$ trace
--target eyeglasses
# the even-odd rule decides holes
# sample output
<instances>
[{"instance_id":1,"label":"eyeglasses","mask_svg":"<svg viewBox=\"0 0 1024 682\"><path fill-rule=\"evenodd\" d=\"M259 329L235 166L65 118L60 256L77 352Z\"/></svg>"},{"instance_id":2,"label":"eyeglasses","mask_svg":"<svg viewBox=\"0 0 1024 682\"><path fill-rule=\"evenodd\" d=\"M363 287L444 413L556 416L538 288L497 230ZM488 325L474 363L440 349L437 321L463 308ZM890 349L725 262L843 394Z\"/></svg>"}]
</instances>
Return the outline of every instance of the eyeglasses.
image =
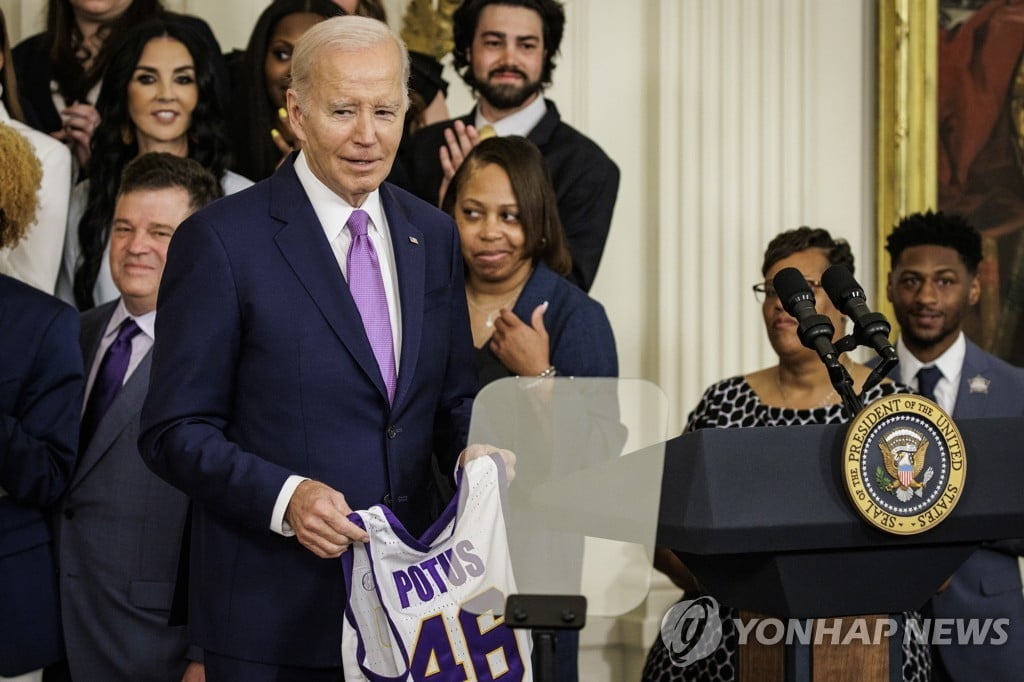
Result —
<instances>
[{"instance_id":1,"label":"eyeglasses","mask_svg":"<svg viewBox=\"0 0 1024 682\"><path fill-rule=\"evenodd\" d=\"M762 303L771 299L775 299L779 296L771 282L764 282L753 285L752 289L757 300ZM805 279L809 287L816 295L821 286L820 280Z\"/></svg>"}]
</instances>

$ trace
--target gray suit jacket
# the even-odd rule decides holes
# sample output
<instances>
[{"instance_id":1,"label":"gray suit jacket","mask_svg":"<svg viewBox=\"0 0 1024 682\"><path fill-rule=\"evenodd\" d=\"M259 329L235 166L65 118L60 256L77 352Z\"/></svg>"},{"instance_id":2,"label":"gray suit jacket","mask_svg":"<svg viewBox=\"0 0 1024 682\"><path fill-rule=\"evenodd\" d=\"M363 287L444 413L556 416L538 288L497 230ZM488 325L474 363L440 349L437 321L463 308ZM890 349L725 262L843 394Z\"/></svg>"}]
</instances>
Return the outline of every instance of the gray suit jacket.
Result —
<instances>
[{"instance_id":1,"label":"gray suit jacket","mask_svg":"<svg viewBox=\"0 0 1024 682\"><path fill-rule=\"evenodd\" d=\"M151 352L131 375L100 422L91 442L81 454L67 491L55 513L55 531L60 571L61 605L68 660L73 680L180 680L186 665L187 634L184 628L166 625L173 593L183 522L188 502L187 497L151 472L140 457L137 446L140 413L149 383ZM116 305L115 301L81 315L81 343L86 368L92 366L102 336Z\"/></svg>"},{"instance_id":2,"label":"gray suit jacket","mask_svg":"<svg viewBox=\"0 0 1024 682\"><path fill-rule=\"evenodd\" d=\"M981 547L957 570L948 588L930 601L934 618L980 619L978 627L985 627L984 619L1010 619L1005 628L1007 639L1002 645L973 644L953 642L936 647L947 671L953 680L1011 680L1020 678L1024 657L1024 601L1016 554L1005 549L1009 543L998 543L993 547ZM967 347L953 416L956 420L1024 416L1024 369L1015 367L986 352L967 339ZM986 641L991 643L1000 641L1000 631L990 622ZM969 457L987 457L994 453L968 452Z\"/></svg>"}]
</instances>

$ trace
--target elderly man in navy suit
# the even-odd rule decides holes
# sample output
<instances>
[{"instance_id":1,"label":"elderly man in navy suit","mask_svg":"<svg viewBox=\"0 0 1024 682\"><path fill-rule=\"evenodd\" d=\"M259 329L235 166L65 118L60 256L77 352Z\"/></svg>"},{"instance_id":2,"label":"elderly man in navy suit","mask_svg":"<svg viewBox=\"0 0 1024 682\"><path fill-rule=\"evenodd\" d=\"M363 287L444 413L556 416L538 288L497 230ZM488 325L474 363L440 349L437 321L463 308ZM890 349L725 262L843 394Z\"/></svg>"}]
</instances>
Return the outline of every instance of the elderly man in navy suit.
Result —
<instances>
[{"instance_id":1,"label":"elderly man in navy suit","mask_svg":"<svg viewBox=\"0 0 1024 682\"><path fill-rule=\"evenodd\" d=\"M384 181L390 170L400 141L407 104L408 56L404 45L384 23L360 17L337 17L309 29L295 48L287 106L290 123L303 147L270 178L196 213L180 227L171 245L161 290L150 394L143 410L141 448L149 467L194 498L189 589L189 622L194 642L204 649L208 680L338 680L341 674L341 637L345 592L338 556L366 534L346 518L349 511L384 502L415 536L431 523L438 499L432 476L432 457L443 472L453 472L459 460L486 453L480 448L464 449L475 382L458 235L448 215Z\"/></svg>"},{"instance_id":2,"label":"elderly man in navy suit","mask_svg":"<svg viewBox=\"0 0 1024 682\"><path fill-rule=\"evenodd\" d=\"M139 418L148 389L158 290L169 244L178 225L192 213L223 194L217 179L196 161L166 153L150 153L136 158L124 169L111 227L109 261L119 298L81 315L81 349L88 377L81 432L79 460L54 519L60 578L62 618L70 673L73 680L144 680L172 682L198 674L199 664L187 660L188 637L184 627L168 625L188 498L147 469L138 452Z\"/></svg>"},{"instance_id":3,"label":"elderly man in navy suit","mask_svg":"<svg viewBox=\"0 0 1024 682\"><path fill-rule=\"evenodd\" d=\"M956 419L1024 416L1024 371L986 353L963 335L962 319L981 296L977 270L982 256L980 235L962 216L928 212L906 216L888 237L887 246L892 265L886 290L902 332L896 346L900 362L892 377L936 402ZM954 575L948 588L931 600L935 618L1008 618L1008 642L992 645L953 642L936 647L939 679L946 677L956 680L995 679L1019 679L1024 653L1024 599L1019 562L1023 541L1005 541L985 545L974 553Z\"/></svg>"}]
</instances>

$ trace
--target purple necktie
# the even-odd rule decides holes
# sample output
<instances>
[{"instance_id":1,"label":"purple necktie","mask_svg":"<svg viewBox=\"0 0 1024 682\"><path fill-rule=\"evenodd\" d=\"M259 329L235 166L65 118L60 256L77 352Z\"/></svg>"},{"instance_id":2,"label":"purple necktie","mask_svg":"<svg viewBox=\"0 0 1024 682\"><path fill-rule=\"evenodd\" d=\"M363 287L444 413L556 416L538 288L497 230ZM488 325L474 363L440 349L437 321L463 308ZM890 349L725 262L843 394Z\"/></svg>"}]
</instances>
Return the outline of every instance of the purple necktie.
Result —
<instances>
[{"instance_id":1,"label":"purple necktie","mask_svg":"<svg viewBox=\"0 0 1024 682\"><path fill-rule=\"evenodd\" d=\"M132 338L141 331L134 319L126 318L119 327L117 337L105 353L102 359L83 414L80 433L80 450L83 451L90 441L103 416L114 400L124 381L132 351Z\"/></svg>"},{"instance_id":2,"label":"purple necktie","mask_svg":"<svg viewBox=\"0 0 1024 682\"><path fill-rule=\"evenodd\" d=\"M347 223L352 239L347 257L347 273L349 288L361 316L366 333L387 389L389 402L393 402L396 383L396 371L390 315L377 253L367 232L369 217L365 211L357 209L351 215Z\"/></svg>"}]
</instances>

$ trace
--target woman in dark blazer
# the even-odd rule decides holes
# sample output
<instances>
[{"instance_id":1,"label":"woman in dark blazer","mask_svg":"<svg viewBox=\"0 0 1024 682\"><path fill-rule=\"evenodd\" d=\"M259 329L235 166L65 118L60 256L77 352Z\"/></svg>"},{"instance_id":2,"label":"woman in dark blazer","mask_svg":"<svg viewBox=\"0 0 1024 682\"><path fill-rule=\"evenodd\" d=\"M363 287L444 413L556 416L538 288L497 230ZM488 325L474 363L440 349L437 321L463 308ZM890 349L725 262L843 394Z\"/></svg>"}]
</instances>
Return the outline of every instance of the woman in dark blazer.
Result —
<instances>
[{"instance_id":1,"label":"woman in dark blazer","mask_svg":"<svg viewBox=\"0 0 1024 682\"><path fill-rule=\"evenodd\" d=\"M477 373L480 386L505 376L551 376L555 374L591 377L613 377L618 375L616 348L611 327L602 305L563 277L572 268L553 188L538 148L524 137L513 136L489 138L474 148L454 176L441 207L455 218L460 234L462 252L466 265L466 293L476 352Z\"/></svg>"},{"instance_id":2,"label":"woman in dark blazer","mask_svg":"<svg viewBox=\"0 0 1024 682\"><path fill-rule=\"evenodd\" d=\"M614 336L603 307L563 276L571 271L571 260L559 216L555 192L539 149L525 137L511 136L486 139L473 149L455 174L445 194L441 207L457 220L465 268L465 284L474 344L478 387L507 376L549 377L553 376L614 377L619 374ZM578 632L561 630L556 636L556 679L571 682L578 678Z\"/></svg>"}]
</instances>

